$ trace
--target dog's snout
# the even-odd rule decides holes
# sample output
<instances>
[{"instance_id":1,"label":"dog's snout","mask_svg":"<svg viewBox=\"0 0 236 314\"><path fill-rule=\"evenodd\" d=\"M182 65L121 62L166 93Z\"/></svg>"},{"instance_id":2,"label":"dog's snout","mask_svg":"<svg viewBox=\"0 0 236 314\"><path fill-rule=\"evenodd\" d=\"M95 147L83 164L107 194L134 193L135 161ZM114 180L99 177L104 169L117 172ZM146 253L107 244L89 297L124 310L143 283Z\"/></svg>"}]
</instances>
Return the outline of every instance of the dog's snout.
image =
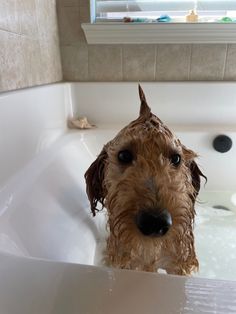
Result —
<instances>
[{"instance_id":1,"label":"dog's snout","mask_svg":"<svg viewBox=\"0 0 236 314\"><path fill-rule=\"evenodd\" d=\"M141 231L143 235L148 236L154 236L158 237L163 236L167 233L170 228L172 224L172 221L170 213L165 209L161 210L155 210L151 209L153 210L142 210L137 214L136 219L136 223L139 230Z\"/></svg>"}]
</instances>

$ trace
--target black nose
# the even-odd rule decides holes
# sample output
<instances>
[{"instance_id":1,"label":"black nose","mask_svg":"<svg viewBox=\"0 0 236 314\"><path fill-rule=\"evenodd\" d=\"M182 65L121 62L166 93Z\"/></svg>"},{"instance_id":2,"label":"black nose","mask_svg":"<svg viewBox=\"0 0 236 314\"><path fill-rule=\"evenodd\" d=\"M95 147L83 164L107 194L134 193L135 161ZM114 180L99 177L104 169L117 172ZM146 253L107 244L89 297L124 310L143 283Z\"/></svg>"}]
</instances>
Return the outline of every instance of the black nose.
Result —
<instances>
[{"instance_id":1,"label":"black nose","mask_svg":"<svg viewBox=\"0 0 236 314\"><path fill-rule=\"evenodd\" d=\"M155 210L151 209L153 210L143 210L138 213L136 217L136 222L137 226L142 233L147 236L162 236L166 234L170 228L172 224L172 221L170 213L165 209L160 211L161 210Z\"/></svg>"}]
</instances>

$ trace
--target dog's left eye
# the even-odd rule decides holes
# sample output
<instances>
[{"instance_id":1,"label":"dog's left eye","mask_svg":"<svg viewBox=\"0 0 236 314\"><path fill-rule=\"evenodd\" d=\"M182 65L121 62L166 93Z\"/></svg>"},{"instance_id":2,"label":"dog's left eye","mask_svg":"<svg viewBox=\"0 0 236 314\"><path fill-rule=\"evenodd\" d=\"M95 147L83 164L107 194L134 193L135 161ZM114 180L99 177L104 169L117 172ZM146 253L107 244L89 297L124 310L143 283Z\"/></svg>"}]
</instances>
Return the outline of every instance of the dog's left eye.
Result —
<instances>
[{"instance_id":1,"label":"dog's left eye","mask_svg":"<svg viewBox=\"0 0 236 314\"><path fill-rule=\"evenodd\" d=\"M181 156L178 154L173 154L170 158L171 163L175 166L178 166L180 164L181 160Z\"/></svg>"},{"instance_id":2,"label":"dog's left eye","mask_svg":"<svg viewBox=\"0 0 236 314\"><path fill-rule=\"evenodd\" d=\"M131 152L128 150L124 150L119 152L117 158L118 156L118 160L122 163L126 164L131 163L133 159L133 155L132 152Z\"/></svg>"}]
</instances>

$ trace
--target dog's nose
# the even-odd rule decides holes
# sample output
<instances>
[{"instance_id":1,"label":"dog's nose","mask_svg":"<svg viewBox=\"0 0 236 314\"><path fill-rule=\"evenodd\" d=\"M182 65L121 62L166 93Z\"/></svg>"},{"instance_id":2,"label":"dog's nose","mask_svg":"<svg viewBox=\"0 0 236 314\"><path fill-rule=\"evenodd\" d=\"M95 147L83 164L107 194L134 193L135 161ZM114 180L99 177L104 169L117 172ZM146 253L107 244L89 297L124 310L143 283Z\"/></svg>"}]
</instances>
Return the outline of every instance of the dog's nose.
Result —
<instances>
[{"instance_id":1,"label":"dog's nose","mask_svg":"<svg viewBox=\"0 0 236 314\"><path fill-rule=\"evenodd\" d=\"M143 210L138 213L136 217L136 223L139 230L146 236L154 236L158 237L163 236L167 233L170 228L172 224L172 221L170 213L165 209L161 210L155 210L151 209L153 210Z\"/></svg>"}]
</instances>

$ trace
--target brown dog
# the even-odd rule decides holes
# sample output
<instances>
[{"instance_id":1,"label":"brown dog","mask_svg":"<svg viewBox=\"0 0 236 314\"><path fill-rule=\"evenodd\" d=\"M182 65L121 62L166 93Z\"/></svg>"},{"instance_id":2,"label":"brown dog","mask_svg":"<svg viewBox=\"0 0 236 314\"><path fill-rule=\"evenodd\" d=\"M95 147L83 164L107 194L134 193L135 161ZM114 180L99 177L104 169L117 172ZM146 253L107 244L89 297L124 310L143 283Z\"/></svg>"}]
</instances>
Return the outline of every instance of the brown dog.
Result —
<instances>
[{"instance_id":1,"label":"brown dog","mask_svg":"<svg viewBox=\"0 0 236 314\"><path fill-rule=\"evenodd\" d=\"M194 159L197 155L182 144L162 122L159 118L152 114L140 85L139 92L141 101L140 114L138 118L120 131L116 137L105 145L101 153L91 165L85 174L88 197L90 201L92 213L95 217L98 201L107 208L108 216L109 236L107 242L106 256L107 264L115 267L148 271L155 271L159 268L165 269L169 274L188 274L198 269L198 261L196 257L194 245L193 224L195 213L194 204L200 188L200 176L204 176L199 169Z\"/></svg>"}]
</instances>

